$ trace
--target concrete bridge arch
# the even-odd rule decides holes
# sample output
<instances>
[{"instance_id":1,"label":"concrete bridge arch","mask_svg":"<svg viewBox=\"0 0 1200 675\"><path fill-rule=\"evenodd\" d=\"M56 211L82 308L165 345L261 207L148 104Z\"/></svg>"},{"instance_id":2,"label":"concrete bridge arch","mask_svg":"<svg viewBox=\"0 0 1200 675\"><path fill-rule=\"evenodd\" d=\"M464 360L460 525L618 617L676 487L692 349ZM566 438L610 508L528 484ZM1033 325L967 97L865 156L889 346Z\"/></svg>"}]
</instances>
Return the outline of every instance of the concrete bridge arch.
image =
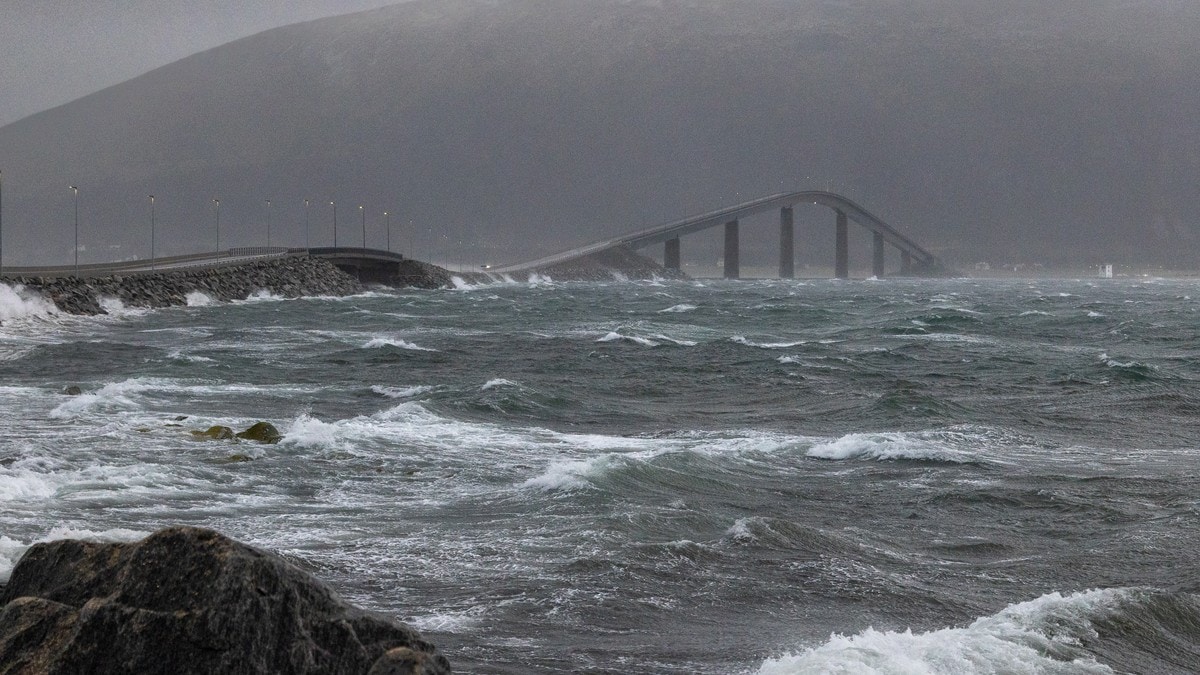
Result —
<instances>
[{"instance_id":1,"label":"concrete bridge arch","mask_svg":"<svg viewBox=\"0 0 1200 675\"><path fill-rule=\"evenodd\" d=\"M836 233L834 259L835 277L849 278L848 228L851 221L871 232L873 248L872 268L875 276L884 277L885 247L892 246L901 252L901 275L936 275L945 273L943 265L932 253L847 197L829 191L797 191L771 195L725 208L689 217L591 244L529 262L497 268L494 272L504 274L519 274L564 264L619 248L640 249L659 244L664 246L664 267L680 272L682 265L681 237L715 227L724 227L724 277L734 279L740 277L740 220L760 213L779 211L780 278L794 278L794 206L804 203L822 205L834 211Z\"/></svg>"}]
</instances>

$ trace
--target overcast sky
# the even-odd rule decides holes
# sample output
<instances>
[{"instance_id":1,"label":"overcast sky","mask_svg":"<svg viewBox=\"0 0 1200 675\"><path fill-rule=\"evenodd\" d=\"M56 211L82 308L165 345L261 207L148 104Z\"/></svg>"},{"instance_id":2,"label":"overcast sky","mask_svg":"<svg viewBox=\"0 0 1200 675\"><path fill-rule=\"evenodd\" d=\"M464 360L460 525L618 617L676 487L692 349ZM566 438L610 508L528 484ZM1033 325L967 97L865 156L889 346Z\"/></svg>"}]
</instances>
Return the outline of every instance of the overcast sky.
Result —
<instances>
[{"instance_id":1,"label":"overcast sky","mask_svg":"<svg viewBox=\"0 0 1200 675\"><path fill-rule=\"evenodd\" d=\"M277 26L394 4L398 0L86 0L0 0L0 125L73 100L197 52Z\"/></svg>"}]
</instances>

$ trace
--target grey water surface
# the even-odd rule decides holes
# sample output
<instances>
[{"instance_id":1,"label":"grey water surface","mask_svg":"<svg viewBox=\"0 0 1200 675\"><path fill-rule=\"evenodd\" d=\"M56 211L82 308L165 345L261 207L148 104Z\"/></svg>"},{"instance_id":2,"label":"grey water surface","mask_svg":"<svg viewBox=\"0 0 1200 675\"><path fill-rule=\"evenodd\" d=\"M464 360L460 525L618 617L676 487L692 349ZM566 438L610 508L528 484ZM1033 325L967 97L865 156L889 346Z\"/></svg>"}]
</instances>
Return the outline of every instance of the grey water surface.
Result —
<instances>
[{"instance_id":1,"label":"grey water surface","mask_svg":"<svg viewBox=\"0 0 1200 675\"><path fill-rule=\"evenodd\" d=\"M1200 280L1121 280L498 283L438 291L380 291L350 298L258 299L157 311L121 310L102 318L60 316L12 287L0 291L0 581L30 543L64 536L129 541L170 523L207 526L289 557L356 603L409 621L444 650L458 673L526 673L1189 672L1200 668L1200 567L1197 563L1200 451ZM188 432L219 423L240 429L260 419L275 423L286 436L277 446L197 440ZM84 395L62 395L74 383Z\"/></svg>"}]
</instances>

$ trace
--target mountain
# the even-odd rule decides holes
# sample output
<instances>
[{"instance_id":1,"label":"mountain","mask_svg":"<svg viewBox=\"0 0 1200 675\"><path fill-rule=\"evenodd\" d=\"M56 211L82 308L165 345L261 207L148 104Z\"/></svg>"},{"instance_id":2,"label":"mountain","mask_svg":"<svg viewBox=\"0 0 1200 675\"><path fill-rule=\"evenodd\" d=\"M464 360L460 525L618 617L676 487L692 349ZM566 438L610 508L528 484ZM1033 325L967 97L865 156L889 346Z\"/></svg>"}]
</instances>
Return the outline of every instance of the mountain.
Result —
<instances>
[{"instance_id":1,"label":"mountain","mask_svg":"<svg viewBox=\"0 0 1200 675\"><path fill-rule=\"evenodd\" d=\"M303 245L306 198L313 245L330 243L335 200L340 244L359 245L366 219L368 245L384 246L384 211L391 211L393 248L443 262L504 263L786 189L831 188L854 199L952 262L975 261L1193 263L1200 250L1196 213L1200 213L1200 49L1200 6L1190 0L992 0L418 0L405 4L275 29L207 51L68 104L0 128L5 264L69 263L73 244L73 196L67 185L79 185L81 262L145 256L151 227L147 195L154 194L160 255L215 246L218 197L222 246L263 245L270 201L273 244ZM816 209L799 213L802 256L827 263L832 217ZM774 256L772 227L747 227L743 256ZM715 251L716 236L697 235L683 253Z\"/></svg>"}]
</instances>

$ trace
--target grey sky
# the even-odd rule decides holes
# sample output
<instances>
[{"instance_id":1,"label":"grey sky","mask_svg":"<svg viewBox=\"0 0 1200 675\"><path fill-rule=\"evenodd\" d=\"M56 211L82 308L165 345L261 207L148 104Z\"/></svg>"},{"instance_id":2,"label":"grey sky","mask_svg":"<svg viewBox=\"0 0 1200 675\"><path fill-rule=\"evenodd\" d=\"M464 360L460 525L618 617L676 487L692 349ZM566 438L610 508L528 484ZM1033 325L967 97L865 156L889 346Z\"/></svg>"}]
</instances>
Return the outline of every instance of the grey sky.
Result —
<instances>
[{"instance_id":1,"label":"grey sky","mask_svg":"<svg viewBox=\"0 0 1200 675\"><path fill-rule=\"evenodd\" d=\"M70 101L194 53L277 26L394 4L395 0L155 0L1 0L0 5L0 125Z\"/></svg>"}]
</instances>

